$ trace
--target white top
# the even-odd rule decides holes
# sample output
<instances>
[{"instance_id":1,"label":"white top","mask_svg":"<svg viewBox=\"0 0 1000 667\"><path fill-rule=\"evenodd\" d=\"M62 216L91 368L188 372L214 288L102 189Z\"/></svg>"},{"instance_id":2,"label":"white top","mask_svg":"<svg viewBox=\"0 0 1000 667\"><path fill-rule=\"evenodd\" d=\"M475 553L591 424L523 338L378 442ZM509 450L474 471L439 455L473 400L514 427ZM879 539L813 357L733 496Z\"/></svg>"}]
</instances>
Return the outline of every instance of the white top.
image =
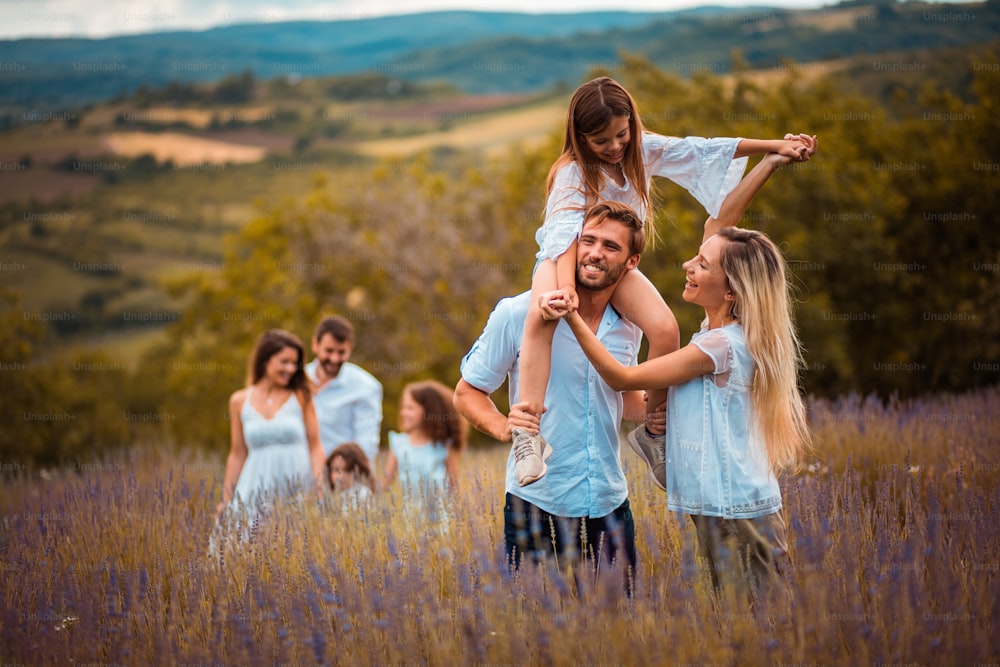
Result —
<instances>
[{"instance_id":1,"label":"white top","mask_svg":"<svg viewBox=\"0 0 1000 667\"><path fill-rule=\"evenodd\" d=\"M682 186L703 205L710 216L717 217L722 204L729 192L739 183L748 162L747 158L733 158L740 140L736 138L671 137L645 132L642 138L642 147L647 179L656 176L665 177ZM585 210L588 206L584 181L580 166L577 162L572 162L560 168L556 173L546 206L545 221L536 233L539 250L536 257L540 259L556 259L581 233ZM647 214L640 193L626 178L624 186L618 186L612 179L606 178L599 193L600 198L628 204L644 220ZM650 184L643 184L648 193Z\"/></svg>"},{"instance_id":2,"label":"white top","mask_svg":"<svg viewBox=\"0 0 1000 667\"><path fill-rule=\"evenodd\" d=\"M297 397L293 392L270 420L264 417L251 405L252 387L248 387L240 415L244 437L248 453L236 485L234 499L247 504L252 504L261 499L261 494L289 492L293 494L309 483L311 479L311 465L303 413Z\"/></svg>"},{"instance_id":3,"label":"white top","mask_svg":"<svg viewBox=\"0 0 1000 667\"><path fill-rule=\"evenodd\" d=\"M382 413L383 388L380 382L372 375L357 365L348 362L343 364L337 376L320 387L314 398L322 445L327 457L338 445L348 442L356 442L368 457L370 463L374 464L379 448ZM306 373L315 384L317 359L304 366Z\"/></svg>"},{"instance_id":4,"label":"white top","mask_svg":"<svg viewBox=\"0 0 1000 667\"><path fill-rule=\"evenodd\" d=\"M399 478L405 494L412 496L432 493L446 488L447 476L446 462L449 451L446 445L439 443L430 443L414 446L410 441L408 434L389 431L390 449L397 459Z\"/></svg>"},{"instance_id":5,"label":"white top","mask_svg":"<svg viewBox=\"0 0 1000 667\"><path fill-rule=\"evenodd\" d=\"M713 359L715 371L668 389L666 448L666 484L668 509L689 514L738 519L754 518L780 511L782 503L779 485L768 463L765 444L755 423L750 390L755 363L747 349L742 326L737 323L714 329L703 329L693 336L692 343Z\"/></svg>"}]
</instances>

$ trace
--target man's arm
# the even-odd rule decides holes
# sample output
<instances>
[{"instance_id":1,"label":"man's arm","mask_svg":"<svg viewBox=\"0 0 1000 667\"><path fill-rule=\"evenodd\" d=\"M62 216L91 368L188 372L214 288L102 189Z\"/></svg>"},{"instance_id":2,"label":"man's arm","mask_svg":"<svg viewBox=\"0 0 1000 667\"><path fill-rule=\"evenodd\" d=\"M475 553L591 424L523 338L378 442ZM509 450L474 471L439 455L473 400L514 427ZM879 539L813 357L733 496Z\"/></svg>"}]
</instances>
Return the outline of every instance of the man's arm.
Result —
<instances>
[{"instance_id":1,"label":"man's arm","mask_svg":"<svg viewBox=\"0 0 1000 667\"><path fill-rule=\"evenodd\" d=\"M490 395L462 379L456 387L453 399L454 404L459 413L468 420L473 427L501 442L510 442L512 438L511 432L513 428L521 428L538 434L541 418L527 411L528 403L520 402L511 406L510 416L506 416L498 410Z\"/></svg>"},{"instance_id":2,"label":"man's arm","mask_svg":"<svg viewBox=\"0 0 1000 667\"><path fill-rule=\"evenodd\" d=\"M453 399L455 407L460 414L467 419L474 428L502 442L509 442L511 438L510 429L507 417L498 410L490 395L461 379L457 384Z\"/></svg>"}]
</instances>

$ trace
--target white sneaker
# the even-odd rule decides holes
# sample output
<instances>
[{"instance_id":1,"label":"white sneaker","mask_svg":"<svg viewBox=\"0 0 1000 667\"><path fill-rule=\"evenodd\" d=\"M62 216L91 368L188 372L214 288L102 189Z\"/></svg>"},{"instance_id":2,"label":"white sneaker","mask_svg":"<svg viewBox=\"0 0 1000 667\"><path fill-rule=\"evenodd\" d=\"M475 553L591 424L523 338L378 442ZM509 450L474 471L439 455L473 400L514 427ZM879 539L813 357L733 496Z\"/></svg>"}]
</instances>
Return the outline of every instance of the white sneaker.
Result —
<instances>
[{"instance_id":1,"label":"white sneaker","mask_svg":"<svg viewBox=\"0 0 1000 667\"><path fill-rule=\"evenodd\" d=\"M650 475L654 483L662 490L666 491L665 480L666 465L665 460L665 435L655 436L648 433L644 425L640 425L628 434L627 439L631 447L643 460L646 464Z\"/></svg>"},{"instance_id":2,"label":"white sneaker","mask_svg":"<svg viewBox=\"0 0 1000 667\"><path fill-rule=\"evenodd\" d=\"M512 430L516 480L519 486L525 486L536 481L546 474L547 468L545 462L552 454L552 448L540 434L532 434L521 429Z\"/></svg>"}]
</instances>

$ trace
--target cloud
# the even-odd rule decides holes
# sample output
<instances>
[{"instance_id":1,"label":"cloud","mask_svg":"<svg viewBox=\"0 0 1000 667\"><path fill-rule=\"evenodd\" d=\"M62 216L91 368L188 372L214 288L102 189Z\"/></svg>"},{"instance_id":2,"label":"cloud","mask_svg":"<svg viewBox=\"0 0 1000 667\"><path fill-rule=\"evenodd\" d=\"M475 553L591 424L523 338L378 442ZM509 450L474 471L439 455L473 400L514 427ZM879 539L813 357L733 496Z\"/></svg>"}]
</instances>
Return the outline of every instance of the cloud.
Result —
<instances>
[{"instance_id":1,"label":"cloud","mask_svg":"<svg viewBox=\"0 0 1000 667\"><path fill-rule=\"evenodd\" d=\"M0 1L0 40L27 37L63 37L76 36L97 38L123 34L136 34L177 30L201 30L222 25L303 20L331 21L370 18L386 15L445 10L498 11L537 13L553 13L591 11L632 11L663 12L705 4L736 6L747 4L742 0L374 0L344 0L326 1L306 0L266 1L162 0L149 4L125 0L93 0L86 4L79 0ZM763 3L772 6L799 7L818 6L821 0L773 0Z\"/></svg>"}]
</instances>

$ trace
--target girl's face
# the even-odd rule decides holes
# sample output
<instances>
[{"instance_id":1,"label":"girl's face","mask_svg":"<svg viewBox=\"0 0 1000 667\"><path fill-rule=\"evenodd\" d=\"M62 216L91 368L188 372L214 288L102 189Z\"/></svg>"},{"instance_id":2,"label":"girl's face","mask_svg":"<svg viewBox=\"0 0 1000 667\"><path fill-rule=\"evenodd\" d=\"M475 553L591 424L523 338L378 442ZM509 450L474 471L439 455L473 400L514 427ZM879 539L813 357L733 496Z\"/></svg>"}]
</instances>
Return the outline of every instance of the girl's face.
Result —
<instances>
[{"instance_id":1,"label":"girl's face","mask_svg":"<svg viewBox=\"0 0 1000 667\"><path fill-rule=\"evenodd\" d=\"M297 350L291 347L286 347L270 357L265 367L265 376L275 385L284 387L288 386L291 379L298 369L299 361Z\"/></svg>"},{"instance_id":2,"label":"girl's face","mask_svg":"<svg viewBox=\"0 0 1000 667\"><path fill-rule=\"evenodd\" d=\"M626 115L615 115L608 126L597 132L585 136L586 145L600 161L612 164L619 164L623 159L631 138L630 131L630 117Z\"/></svg>"},{"instance_id":3,"label":"girl's face","mask_svg":"<svg viewBox=\"0 0 1000 667\"><path fill-rule=\"evenodd\" d=\"M407 433L422 430L425 414L423 407L415 401L408 390L402 396L400 405L399 424L401 431Z\"/></svg>"},{"instance_id":4,"label":"girl's face","mask_svg":"<svg viewBox=\"0 0 1000 667\"><path fill-rule=\"evenodd\" d=\"M331 482L336 490L345 490L351 488L354 483L354 473L347 469L347 464L343 456L335 456L331 462L329 473Z\"/></svg>"},{"instance_id":5,"label":"girl's face","mask_svg":"<svg viewBox=\"0 0 1000 667\"><path fill-rule=\"evenodd\" d=\"M717 307L726 300L726 295L730 292L727 278L720 264L722 244L726 242L723 238L717 235L713 235L702 244L698 255L684 263L683 267L686 272L686 281L682 297L685 301L709 308Z\"/></svg>"}]
</instances>

